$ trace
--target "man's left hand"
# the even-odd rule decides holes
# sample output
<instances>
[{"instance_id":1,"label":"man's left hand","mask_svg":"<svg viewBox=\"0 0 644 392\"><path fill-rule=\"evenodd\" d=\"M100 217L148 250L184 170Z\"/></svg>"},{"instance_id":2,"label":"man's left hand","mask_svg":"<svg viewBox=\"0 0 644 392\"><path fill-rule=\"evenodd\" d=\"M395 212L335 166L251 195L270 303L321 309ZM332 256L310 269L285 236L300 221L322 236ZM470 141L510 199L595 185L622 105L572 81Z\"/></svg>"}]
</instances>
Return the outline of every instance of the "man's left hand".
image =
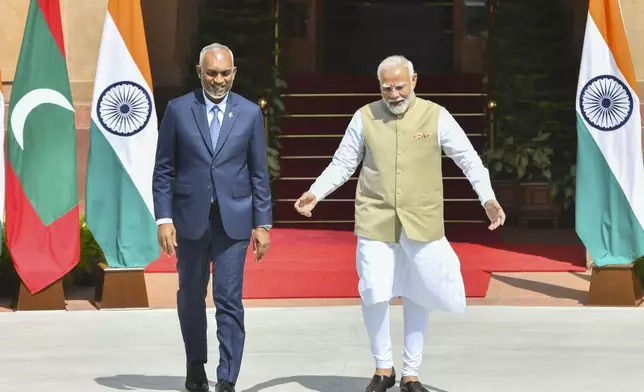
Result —
<instances>
[{"instance_id":1,"label":"man's left hand","mask_svg":"<svg viewBox=\"0 0 644 392\"><path fill-rule=\"evenodd\" d=\"M255 257L256 262L260 262L268 250L270 246L270 235L268 231L262 228L257 228L253 230L252 237L253 246Z\"/></svg>"},{"instance_id":2,"label":"man's left hand","mask_svg":"<svg viewBox=\"0 0 644 392\"><path fill-rule=\"evenodd\" d=\"M489 227L488 226L489 230L494 230L500 226L504 224L506 217L505 213L499 203L495 200L488 200L485 204L485 210L488 217L491 223Z\"/></svg>"}]
</instances>

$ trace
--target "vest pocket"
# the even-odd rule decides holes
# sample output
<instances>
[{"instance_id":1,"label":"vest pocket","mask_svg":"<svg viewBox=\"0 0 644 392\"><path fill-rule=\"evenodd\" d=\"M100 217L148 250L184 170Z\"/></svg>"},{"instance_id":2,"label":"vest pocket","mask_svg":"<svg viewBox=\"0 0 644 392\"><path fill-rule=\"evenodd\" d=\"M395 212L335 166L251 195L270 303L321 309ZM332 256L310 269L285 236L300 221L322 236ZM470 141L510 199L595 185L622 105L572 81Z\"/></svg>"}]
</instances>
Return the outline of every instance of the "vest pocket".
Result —
<instances>
[{"instance_id":1,"label":"vest pocket","mask_svg":"<svg viewBox=\"0 0 644 392\"><path fill-rule=\"evenodd\" d=\"M443 201L442 196L427 196L423 197L418 197L414 206L420 208L428 209L432 209L438 207L442 207Z\"/></svg>"}]
</instances>

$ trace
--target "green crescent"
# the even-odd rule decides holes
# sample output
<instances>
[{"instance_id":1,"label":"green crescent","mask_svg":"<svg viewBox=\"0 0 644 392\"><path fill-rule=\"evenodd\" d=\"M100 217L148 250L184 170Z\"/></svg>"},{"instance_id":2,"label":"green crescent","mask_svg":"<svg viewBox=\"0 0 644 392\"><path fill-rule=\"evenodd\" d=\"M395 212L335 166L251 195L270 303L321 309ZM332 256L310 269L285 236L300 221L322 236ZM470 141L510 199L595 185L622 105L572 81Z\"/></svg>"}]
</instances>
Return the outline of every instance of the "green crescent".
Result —
<instances>
[{"instance_id":1,"label":"green crescent","mask_svg":"<svg viewBox=\"0 0 644 392\"><path fill-rule=\"evenodd\" d=\"M33 109L43 104L52 104L57 105L74 112L74 108L64 95L55 90L47 88L33 89L23 96L15 105L11 117L11 127L16 141L22 150L24 150L24 125L28 116Z\"/></svg>"}]
</instances>

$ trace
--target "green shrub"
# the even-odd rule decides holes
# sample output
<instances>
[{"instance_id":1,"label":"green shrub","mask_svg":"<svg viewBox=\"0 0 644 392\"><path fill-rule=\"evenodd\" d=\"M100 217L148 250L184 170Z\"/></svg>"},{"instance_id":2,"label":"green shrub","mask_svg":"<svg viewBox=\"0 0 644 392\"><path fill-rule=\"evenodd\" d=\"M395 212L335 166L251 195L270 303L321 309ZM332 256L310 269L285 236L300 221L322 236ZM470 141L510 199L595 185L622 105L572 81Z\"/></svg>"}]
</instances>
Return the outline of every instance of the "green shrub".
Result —
<instances>
[{"instance_id":1,"label":"green shrub","mask_svg":"<svg viewBox=\"0 0 644 392\"><path fill-rule=\"evenodd\" d=\"M644 288L644 256L639 257L635 262L635 269L638 277L643 288Z\"/></svg>"}]
</instances>

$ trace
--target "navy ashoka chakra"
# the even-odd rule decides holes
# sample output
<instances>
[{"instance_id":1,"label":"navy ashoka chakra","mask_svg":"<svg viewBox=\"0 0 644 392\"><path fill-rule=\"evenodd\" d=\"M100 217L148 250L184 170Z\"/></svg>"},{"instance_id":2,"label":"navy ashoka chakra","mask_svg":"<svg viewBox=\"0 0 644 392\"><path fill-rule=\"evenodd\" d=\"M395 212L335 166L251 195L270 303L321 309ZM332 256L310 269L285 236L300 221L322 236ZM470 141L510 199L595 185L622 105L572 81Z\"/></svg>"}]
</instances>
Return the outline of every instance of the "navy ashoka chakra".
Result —
<instances>
[{"instance_id":1,"label":"navy ashoka chakra","mask_svg":"<svg viewBox=\"0 0 644 392\"><path fill-rule=\"evenodd\" d=\"M633 110L633 97L627 86L619 79L611 75L600 75L587 82L582 89L579 99L581 113L585 120L592 126L602 131L613 131L621 127L628 121L632 114Z\"/></svg>"},{"instance_id":2,"label":"navy ashoka chakra","mask_svg":"<svg viewBox=\"0 0 644 392\"><path fill-rule=\"evenodd\" d=\"M143 87L136 83L129 81L121 81L108 86L101 94L98 100L97 107L97 116L100 123L104 129L113 134L120 136L131 136L136 134L145 128L150 118L152 111L152 101L149 94Z\"/></svg>"}]
</instances>

